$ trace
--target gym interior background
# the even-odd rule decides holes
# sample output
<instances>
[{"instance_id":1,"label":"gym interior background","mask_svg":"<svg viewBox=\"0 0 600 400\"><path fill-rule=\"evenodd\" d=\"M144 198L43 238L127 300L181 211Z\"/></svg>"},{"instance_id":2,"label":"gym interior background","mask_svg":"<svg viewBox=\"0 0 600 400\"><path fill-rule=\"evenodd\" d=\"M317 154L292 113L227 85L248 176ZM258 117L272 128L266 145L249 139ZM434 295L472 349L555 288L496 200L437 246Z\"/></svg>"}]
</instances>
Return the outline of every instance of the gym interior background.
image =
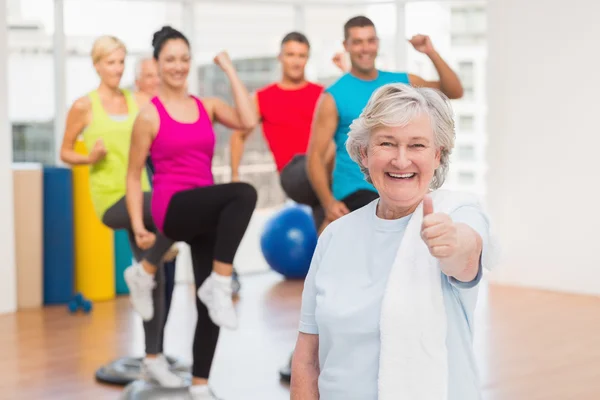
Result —
<instances>
[{"instance_id":1,"label":"gym interior background","mask_svg":"<svg viewBox=\"0 0 600 400\"><path fill-rule=\"evenodd\" d=\"M123 355L143 355L142 325L125 298L112 291L103 301L94 301L91 313L70 314L65 304L52 305L44 301L44 245L50 243L39 224L25 227L20 221L43 218L44 193L39 181L27 181L27 172L64 167L57 158L67 106L98 83L88 55L94 38L102 34L116 34L129 48L123 85L133 86L134 61L149 52L152 33L167 23L184 31L192 41L194 70L190 75L190 91L195 94L229 96L224 75L211 62L219 50L227 49L250 92L279 77L276 56L280 39L291 29L305 32L312 46L307 78L327 84L340 76L330 58L341 49L343 22L355 15L368 15L376 24L381 41L378 67L391 70L405 70L430 78L436 77L430 63L408 45L406 39L417 32L430 35L437 49L459 74L466 92L462 99L453 101L457 124L457 142L446 187L471 191L483 197L504 253L499 269L486 276L478 307L475 347L486 400L600 399L600 256L597 250L600 191L595 188L598 155L599 59L595 39L600 37L600 3L593 0L386 1L186 0L0 0L0 255L0 338L3 350L0 359L0 397L45 399L116 398L122 389L97 383L93 374L101 364ZM286 280L269 268L260 251L259 235L269 217L286 203L272 159L257 128L243 158L242 178L256 186L260 200L235 262L242 284L239 303L240 330L222 334L210 379L224 397L234 399L289 399L289 388L278 380L278 369L286 363L295 340L302 282ZM189 361L194 315L191 264L183 244L176 271L177 287L166 331L165 353ZM229 180L228 130L219 126L214 170L218 182Z\"/></svg>"}]
</instances>

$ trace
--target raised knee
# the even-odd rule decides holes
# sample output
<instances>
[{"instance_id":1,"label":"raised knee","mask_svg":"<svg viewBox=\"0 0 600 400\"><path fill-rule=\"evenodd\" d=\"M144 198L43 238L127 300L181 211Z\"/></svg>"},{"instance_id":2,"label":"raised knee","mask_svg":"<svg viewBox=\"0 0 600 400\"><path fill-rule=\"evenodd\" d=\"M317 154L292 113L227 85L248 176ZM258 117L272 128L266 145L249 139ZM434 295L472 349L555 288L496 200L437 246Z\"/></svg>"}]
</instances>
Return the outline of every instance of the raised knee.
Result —
<instances>
[{"instance_id":1,"label":"raised knee","mask_svg":"<svg viewBox=\"0 0 600 400\"><path fill-rule=\"evenodd\" d=\"M238 196L242 199L247 203L252 205L253 209L256 204L257 200L257 192L253 185L243 182L239 182L235 184L237 185Z\"/></svg>"}]
</instances>

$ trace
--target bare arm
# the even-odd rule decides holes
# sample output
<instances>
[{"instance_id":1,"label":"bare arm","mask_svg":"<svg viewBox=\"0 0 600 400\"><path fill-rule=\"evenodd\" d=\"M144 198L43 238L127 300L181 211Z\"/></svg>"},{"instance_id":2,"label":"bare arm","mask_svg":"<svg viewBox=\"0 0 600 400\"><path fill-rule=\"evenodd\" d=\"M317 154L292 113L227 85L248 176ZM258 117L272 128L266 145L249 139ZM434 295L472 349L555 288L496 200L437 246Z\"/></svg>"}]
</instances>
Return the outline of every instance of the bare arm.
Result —
<instances>
[{"instance_id":1,"label":"bare arm","mask_svg":"<svg viewBox=\"0 0 600 400\"><path fill-rule=\"evenodd\" d=\"M213 120L220 123L229 128L242 130L254 128L258 120L251 97L247 89L239 77L227 53L221 52L216 56L214 61L224 72L227 76L231 85L235 107L232 107L220 99L216 98L211 99L213 114Z\"/></svg>"},{"instance_id":2,"label":"bare arm","mask_svg":"<svg viewBox=\"0 0 600 400\"><path fill-rule=\"evenodd\" d=\"M294 352L292 363L291 395L290 400L318 400L320 397L318 387L318 379L320 371L318 355L319 343L319 336L300 332Z\"/></svg>"},{"instance_id":3,"label":"bare arm","mask_svg":"<svg viewBox=\"0 0 600 400\"><path fill-rule=\"evenodd\" d=\"M231 170L231 181L239 181L239 167L243 155L245 142L248 137L252 132L254 128L250 129L242 130L238 130L234 131L230 139L230 148ZM256 96L254 96L254 104L256 115L260 116L258 104L258 100Z\"/></svg>"},{"instance_id":4,"label":"bare arm","mask_svg":"<svg viewBox=\"0 0 600 400\"><path fill-rule=\"evenodd\" d=\"M460 99L463 95L463 88L459 78L457 75L440 56L437 54L431 57L432 60L440 77L440 81L428 81L417 75L409 74L410 85L417 87L427 87L437 89L446 95L450 99Z\"/></svg>"},{"instance_id":5,"label":"bare arm","mask_svg":"<svg viewBox=\"0 0 600 400\"><path fill-rule=\"evenodd\" d=\"M316 110L311 130L311 134L307 151L307 159L308 175L312 185L321 203L325 207L335 199L330 190L326 167L326 161L327 149L333 138L338 121L337 109L334 101L331 95L326 93L321 98Z\"/></svg>"},{"instance_id":6,"label":"bare arm","mask_svg":"<svg viewBox=\"0 0 600 400\"><path fill-rule=\"evenodd\" d=\"M88 123L89 115L91 112L91 103L87 97L81 97L74 102L67 115L66 125L60 152L60 157L63 162L72 165L84 165L93 164L95 161L91 159L91 155L86 155L80 154L75 151L75 144L77 139Z\"/></svg>"},{"instance_id":7,"label":"bare arm","mask_svg":"<svg viewBox=\"0 0 600 400\"><path fill-rule=\"evenodd\" d=\"M149 150L158 128L158 116L155 108L149 104L142 109L135 120L132 133L129 155L129 161L126 180L127 180L126 202L132 226L132 230L137 234L140 232L144 233L146 230L144 223L143 212L143 194L141 180Z\"/></svg>"},{"instance_id":8,"label":"bare arm","mask_svg":"<svg viewBox=\"0 0 600 400\"><path fill-rule=\"evenodd\" d=\"M430 58L439 76L439 81L428 81L414 74L409 74L409 79L412 86L419 87L428 87L437 89L443 92L449 99L460 99L463 95L463 88L460 80L458 76L450 67L434 48L430 38L424 35L416 35L409 41L417 51L425 54Z\"/></svg>"},{"instance_id":9,"label":"bare arm","mask_svg":"<svg viewBox=\"0 0 600 400\"><path fill-rule=\"evenodd\" d=\"M311 184L327 214L327 219L334 220L349 212L343 203L336 201L330 189L328 167L328 151L332 142L338 122L338 114L334 99L326 92L321 98L316 110L311 132L307 153L307 162L308 174Z\"/></svg>"}]
</instances>

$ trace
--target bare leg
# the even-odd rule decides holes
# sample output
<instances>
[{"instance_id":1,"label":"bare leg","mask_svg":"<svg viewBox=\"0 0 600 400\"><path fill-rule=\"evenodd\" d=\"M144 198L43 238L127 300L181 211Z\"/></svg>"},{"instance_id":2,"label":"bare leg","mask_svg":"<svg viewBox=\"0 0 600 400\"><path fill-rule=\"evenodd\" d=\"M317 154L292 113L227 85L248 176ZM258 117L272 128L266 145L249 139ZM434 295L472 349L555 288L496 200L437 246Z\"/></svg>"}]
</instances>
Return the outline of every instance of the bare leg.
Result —
<instances>
[{"instance_id":1,"label":"bare leg","mask_svg":"<svg viewBox=\"0 0 600 400\"><path fill-rule=\"evenodd\" d=\"M216 260L214 260L213 265L213 271L217 274L225 276L232 276L233 272L233 265L228 263L221 262Z\"/></svg>"}]
</instances>

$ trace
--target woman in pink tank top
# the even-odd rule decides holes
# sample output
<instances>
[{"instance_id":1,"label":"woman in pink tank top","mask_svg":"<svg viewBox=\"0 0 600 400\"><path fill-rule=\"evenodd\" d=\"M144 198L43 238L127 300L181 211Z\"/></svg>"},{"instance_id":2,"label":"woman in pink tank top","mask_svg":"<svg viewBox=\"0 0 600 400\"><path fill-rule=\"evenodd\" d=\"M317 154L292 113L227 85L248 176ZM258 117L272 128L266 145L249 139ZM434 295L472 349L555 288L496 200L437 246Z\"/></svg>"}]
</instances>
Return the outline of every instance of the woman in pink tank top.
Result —
<instances>
[{"instance_id":1,"label":"woman in pink tank top","mask_svg":"<svg viewBox=\"0 0 600 400\"><path fill-rule=\"evenodd\" d=\"M190 51L188 41L183 34L170 27L163 27L153 38L154 57L157 61L161 83L159 94L141 111L135 122L131 144L127 182L127 202L136 238L142 245L151 234L145 229L142 219L142 193L140 180L148 152L154 167L152 209L153 218L158 229L172 240L186 242L190 245L198 298L196 302L198 315L193 347L192 385L189 392L194 399L214 399L208 387L208 378L217 342L220 327L235 329L238 321L232 302L231 280L233 259L246 230L256 204L257 192L250 184L242 183L214 184L211 167L215 143L213 124L218 122L232 129L249 129L256 125L257 117L248 92L238 76L227 54L222 52L215 57L215 62L228 76L233 92L235 108L220 99L210 98L200 99L188 94L186 82L190 67ZM139 278L139 284L130 286L132 305L150 303L156 267L142 263L131 267Z\"/></svg>"}]
</instances>

